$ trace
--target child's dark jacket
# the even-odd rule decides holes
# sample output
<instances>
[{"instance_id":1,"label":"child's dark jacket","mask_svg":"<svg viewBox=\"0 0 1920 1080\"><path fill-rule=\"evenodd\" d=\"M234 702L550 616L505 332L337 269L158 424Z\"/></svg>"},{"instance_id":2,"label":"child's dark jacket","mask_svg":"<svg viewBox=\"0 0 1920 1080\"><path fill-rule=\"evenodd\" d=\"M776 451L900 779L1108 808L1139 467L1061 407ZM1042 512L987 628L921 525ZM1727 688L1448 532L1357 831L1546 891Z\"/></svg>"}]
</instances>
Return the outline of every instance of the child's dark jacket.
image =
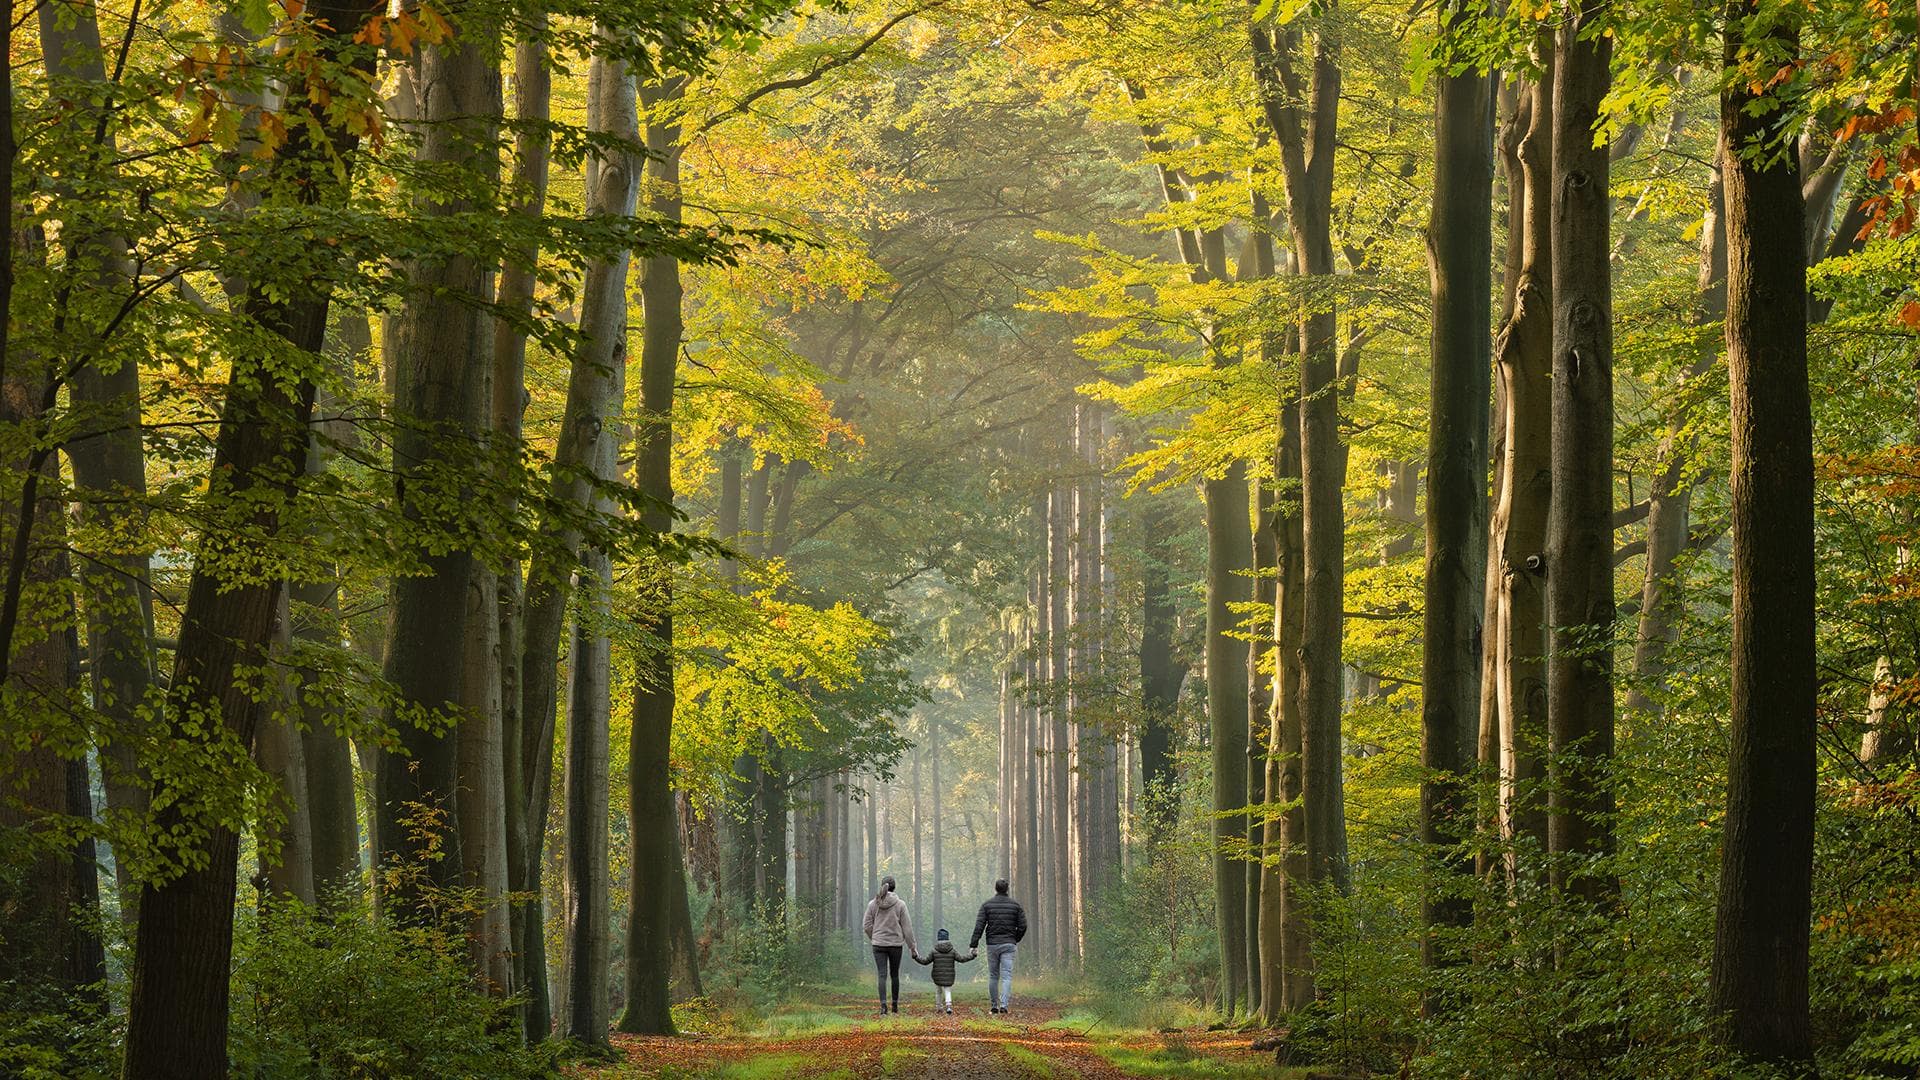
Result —
<instances>
[{"instance_id":1,"label":"child's dark jacket","mask_svg":"<svg viewBox=\"0 0 1920 1080\"><path fill-rule=\"evenodd\" d=\"M949 987L954 985L956 978L955 964L972 961L977 955L977 951L964 955L959 955L950 940L940 940L931 954L924 958L915 955L915 960L924 965L931 965L931 979L936 986Z\"/></svg>"}]
</instances>

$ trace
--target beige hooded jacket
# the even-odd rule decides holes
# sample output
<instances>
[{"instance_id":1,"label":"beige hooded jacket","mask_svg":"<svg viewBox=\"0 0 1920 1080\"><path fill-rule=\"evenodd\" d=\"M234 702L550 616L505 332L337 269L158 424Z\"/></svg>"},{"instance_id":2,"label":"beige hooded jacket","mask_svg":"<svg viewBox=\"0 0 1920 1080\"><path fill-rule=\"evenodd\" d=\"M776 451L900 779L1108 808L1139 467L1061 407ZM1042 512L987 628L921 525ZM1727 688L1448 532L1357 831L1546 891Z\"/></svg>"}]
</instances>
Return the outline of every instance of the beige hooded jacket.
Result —
<instances>
[{"instance_id":1,"label":"beige hooded jacket","mask_svg":"<svg viewBox=\"0 0 1920 1080\"><path fill-rule=\"evenodd\" d=\"M917 944L905 904L892 891L882 893L868 904L863 920L862 929L871 945L878 947L906 946L913 955L918 955Z\"/></svg>"}]
</instances>

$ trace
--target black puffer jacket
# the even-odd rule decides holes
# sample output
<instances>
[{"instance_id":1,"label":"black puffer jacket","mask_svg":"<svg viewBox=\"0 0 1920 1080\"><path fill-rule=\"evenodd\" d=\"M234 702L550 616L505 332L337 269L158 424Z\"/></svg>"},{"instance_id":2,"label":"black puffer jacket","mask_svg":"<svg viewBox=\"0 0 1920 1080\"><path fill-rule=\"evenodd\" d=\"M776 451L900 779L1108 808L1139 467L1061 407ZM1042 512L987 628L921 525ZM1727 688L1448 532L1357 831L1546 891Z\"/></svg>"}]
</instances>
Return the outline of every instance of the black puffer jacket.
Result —
<instances>
[{"instance_id":1,"label":"black puffer jacket","mask_svg":"<svg viewBox=\"0 0 1920 1080\"><path fill-rule=\"evenodd\" d=\"M1005 894L996 894L980 906L970 946L977 949L984 935L987 945L1017 943L1023 939L1027 931L1027 919L1020 904Z\"/></svg>"},{"instance_id":2,"label":"black puffer jacket","mask_svg":"<svg viewBox=\"0 0 1920 1080\"><path fill-rule=\"evenodd\" d=\"M933 952L925 958L916 955L914 959L923 964L931 964L930 976L935 986L952 987L956 980L955 964L972 961L977 955L977 949L964 956L958 954L951 941L942 939L938 942Z\"/></svg>"}]
</instances>

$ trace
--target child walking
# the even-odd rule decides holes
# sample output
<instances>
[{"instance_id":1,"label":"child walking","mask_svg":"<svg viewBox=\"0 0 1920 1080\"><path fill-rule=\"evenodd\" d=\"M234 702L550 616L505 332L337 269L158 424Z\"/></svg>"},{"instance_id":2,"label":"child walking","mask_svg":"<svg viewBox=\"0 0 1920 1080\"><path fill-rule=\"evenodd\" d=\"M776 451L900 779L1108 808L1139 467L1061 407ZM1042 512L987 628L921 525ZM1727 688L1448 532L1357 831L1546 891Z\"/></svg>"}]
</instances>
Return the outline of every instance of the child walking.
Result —
<instances>
[{"instance_id":1,"label":"child walking","mask_svg":"<svg viewBox=\"0 0 1920 1080\"><path fill-rule=\"evenodd\" d=\"M931 977L937 989L936 1011L952 1015L952 988L956 980L955 964L973 961L978 955L977 949L963 956L959 954L950 939L949 932L945 928L938 930L936 947L929 956L923 958L916 952L913 958L918 963L931 966Z\"/></svg>"}]
</instances>

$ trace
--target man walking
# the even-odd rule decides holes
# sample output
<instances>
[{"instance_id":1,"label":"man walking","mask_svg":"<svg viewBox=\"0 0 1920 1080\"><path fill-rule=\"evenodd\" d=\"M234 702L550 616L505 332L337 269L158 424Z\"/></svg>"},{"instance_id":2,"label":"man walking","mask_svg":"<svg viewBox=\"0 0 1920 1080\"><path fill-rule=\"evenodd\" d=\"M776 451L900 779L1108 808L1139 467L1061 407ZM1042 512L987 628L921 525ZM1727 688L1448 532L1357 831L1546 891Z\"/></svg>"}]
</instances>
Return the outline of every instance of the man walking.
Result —
<instances>
[{"instance_id":1,"label":"man walking","mask_svg":"<svg viewBox=\"0 0 1920 1080\"><path fill-rule=\"evenodd\" d=\"M1017 945L1027 933L1027 920L1022 906L1009 896L1009 884L1004 878L995 882L996 894L980 906L969 947L977 950L984 934L987 946L989 995L992 1013L1002 1014L1010 1012L1011 986Z\"/></svg>"}]
</instances>

